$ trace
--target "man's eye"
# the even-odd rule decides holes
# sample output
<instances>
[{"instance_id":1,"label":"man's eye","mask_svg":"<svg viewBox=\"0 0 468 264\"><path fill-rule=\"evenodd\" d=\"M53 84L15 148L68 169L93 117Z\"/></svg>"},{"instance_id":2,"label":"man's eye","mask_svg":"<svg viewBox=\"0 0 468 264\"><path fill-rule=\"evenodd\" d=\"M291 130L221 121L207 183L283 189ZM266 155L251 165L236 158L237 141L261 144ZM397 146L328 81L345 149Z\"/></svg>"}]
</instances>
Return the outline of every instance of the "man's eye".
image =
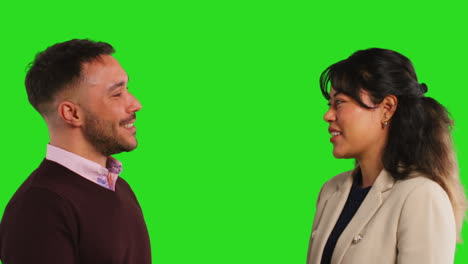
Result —
<instances>
[{"instance_id":1,"label":"man's eye","mask_svg":"<svg viewBox=\"0 0 468 264\"><path fill-rule=\"evenodd\" d=\"M339 105L343 103L343 101L341 100L335 100L335 105Z\"/></svg>"},{"instance_id":2,"label":"man's eye","mask_svg":"<svg viewBox=\"0 0 468 264\"><path fill-rule=\"evenodd\" d=\"M118 93L111 96L115 97L120 97L121 95L121 93Z\"/></svg>"}]
</instances>

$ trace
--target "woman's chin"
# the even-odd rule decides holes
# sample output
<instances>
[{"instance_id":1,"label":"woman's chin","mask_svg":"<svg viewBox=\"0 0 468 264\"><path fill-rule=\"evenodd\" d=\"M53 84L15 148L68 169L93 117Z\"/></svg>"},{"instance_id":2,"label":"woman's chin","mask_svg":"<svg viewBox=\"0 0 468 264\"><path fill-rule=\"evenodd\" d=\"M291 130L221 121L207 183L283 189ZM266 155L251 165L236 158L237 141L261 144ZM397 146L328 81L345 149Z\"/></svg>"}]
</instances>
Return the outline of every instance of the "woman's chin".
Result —
<instances>
[{"instance_id":1,"label":"woman's chin","mask_svg":"<svg viewBox=\"0 0 468 264\"><path fill-rule=\"evenodd\" d=\"M346 159L353 158L352 156L343 151L342 151L335 149L333 151L333 156L338 159Z\"/></svg>"}]
</instances>

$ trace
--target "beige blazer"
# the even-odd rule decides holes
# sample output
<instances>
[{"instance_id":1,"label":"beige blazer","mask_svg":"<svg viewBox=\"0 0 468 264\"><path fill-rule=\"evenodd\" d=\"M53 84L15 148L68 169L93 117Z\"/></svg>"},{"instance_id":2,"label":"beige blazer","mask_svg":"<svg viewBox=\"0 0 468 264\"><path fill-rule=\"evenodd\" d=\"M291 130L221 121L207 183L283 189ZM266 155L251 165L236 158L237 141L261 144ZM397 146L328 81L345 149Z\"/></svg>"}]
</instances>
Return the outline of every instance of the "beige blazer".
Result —
<instances>
[{"instance_id":1,"label":"beige blazer","mask_svg":"<svg viewBox=\"0 0 468 264\"><path fill-rule=\"evenodd\" d=\"M418 175L402 181L395 181L386 170L382 170L360 207L338 240L331 260L331 264L431 264L444 264L453 263L456 241L456 227L452 207L447 194L438 184L427 178ZM353 180L353 171L348 171L336 176L323 185L319 195L310 241L307 264L320 264L323 250L330 234L344 206L349 194Z\"/></svg>"}]
</instances>

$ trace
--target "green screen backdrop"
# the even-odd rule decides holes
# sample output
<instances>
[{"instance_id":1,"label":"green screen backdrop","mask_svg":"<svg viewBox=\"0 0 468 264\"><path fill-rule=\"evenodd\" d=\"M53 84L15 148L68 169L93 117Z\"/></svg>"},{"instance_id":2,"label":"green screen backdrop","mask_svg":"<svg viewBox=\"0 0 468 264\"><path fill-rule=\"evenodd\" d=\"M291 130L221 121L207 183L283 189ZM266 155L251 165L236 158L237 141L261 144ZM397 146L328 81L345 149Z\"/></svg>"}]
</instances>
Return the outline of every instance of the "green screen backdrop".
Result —
<instances>
[{"instance_id":1,"label":"green screen backdrop","mask_svg":"<svg viewBox=\"0 0 468 264\"><path fill-rule=\"evenodd\" d=\"M109 42L117 49L116 56L131 78L129 88L144 106L137 116L139 146L134 152L116 155L125 164L122 176L131 184L141 204L150 233L153 262L167 264L190 263L300 264L305 263L316 199L320 188L327 179L354 166L352 160L334 160L326 124L322 118L327 108L318 86L318 77L327 66L347 57L356 50L374 47L393 49L409 57L414 64L420 81L428 84L428 96L434 97L448 108L456 122L454 133L462 181L468 187L468 126L467 106L468 90L466 79L468 74L467 1L234 1L84 1L4 1L0 2L1 112L5 126L1 133L3 140L0 186L0 213L19 186L44 158L48 136L45 123L29 104L23 84L27 66L36 53L55 43L75 38L87 38ZM468 262L468 244L457 245L455 264L463 264ZM463 239L468 241L468 224L464 224Z\"/></svg>"}]
</instances>

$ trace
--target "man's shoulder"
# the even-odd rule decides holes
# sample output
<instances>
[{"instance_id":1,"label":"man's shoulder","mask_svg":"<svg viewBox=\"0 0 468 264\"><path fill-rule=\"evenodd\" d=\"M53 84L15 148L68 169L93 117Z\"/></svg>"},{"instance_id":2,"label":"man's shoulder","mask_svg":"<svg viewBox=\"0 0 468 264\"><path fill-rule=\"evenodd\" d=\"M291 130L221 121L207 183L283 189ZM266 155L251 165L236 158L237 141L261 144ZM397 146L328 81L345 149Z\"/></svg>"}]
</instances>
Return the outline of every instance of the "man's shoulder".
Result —
<instances>
[{"instance_id":1,"label":"man's shoulder","mask_svg":"<svg viewBox=\"0 0 468 264\"><path fill-rule=\"evenodd\" d=\"M85 179L57 163L46 159L44 159L41 163L27 178L21 185L10 200L9 206L11 206L19 201L31 201L31 199L35 199L42 200L40 199L59 200L65 202L74 196L76 196L78 190L84 188L81 186L86 186Z\"/></svg>"},{"instance_id":2,"label":"man's shoulder","mask_svg":"<svg viewBox=\"0 0 468 264\"><path fill-rule=\"evenodd\" d=\"M45 159L41 163L36 170L33 171L25 181L20 188L27 188L25 189L34 188L39 188L51 190L55 190L63 188L70 185L76 184L75 182L78 178L76 173L73 172L61 165L55 162Z\"/></svg>"},{"instance_id":3,"label":"man's shoulder","mask_svg":"<svg viewBox=\"0 0 468 264\"><path fill-rule=\"evenodd\" d=\"M61 183L65 177L61 177L58 175L68 174L70 173L67 169L60 165L56 163L44 159L41 163L28 177L21 185L15 193L11 199L10 203L16 202L18 200L30 199L31 197L34 199L38 198L38 196L47 197L59 197L61 193L56 190L64 183ZM58 181L56 179L62 179Z\"/></svg>"}]
</instances>

